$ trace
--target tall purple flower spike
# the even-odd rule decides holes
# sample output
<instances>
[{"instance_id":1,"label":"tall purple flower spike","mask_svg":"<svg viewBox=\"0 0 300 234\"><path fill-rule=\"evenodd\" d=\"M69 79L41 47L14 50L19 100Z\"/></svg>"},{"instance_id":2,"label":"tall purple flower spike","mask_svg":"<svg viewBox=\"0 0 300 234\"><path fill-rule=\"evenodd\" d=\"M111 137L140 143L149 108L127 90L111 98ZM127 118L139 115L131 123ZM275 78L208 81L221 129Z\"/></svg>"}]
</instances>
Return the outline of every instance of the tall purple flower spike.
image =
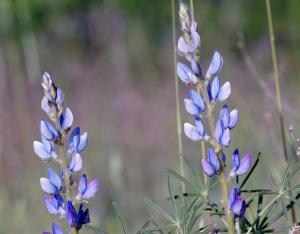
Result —
<instances>
[{"instance_id":1,"label":"tall purple flower spike","mask_svg":"<svg viewBox=\"0 0 300 234\"><path fill-rule=\"evenodd\" d=\"M232 177L238 175L243 175L247 173L251 167L252 163L252 155L250 154L246 154L240 161L239 150L237 149L233 152L232 157L232 162L233 166L232 170L231 170L229 175Z\"/></svg>"},{"instance_id":2,"label":"tall purple flower spike","mask_svg":"<svg viewBox=\"0 0 300 234\"><path fill-rule=\"evenodd\" d=\"M238 196L238 189L235 187L234 187L230 190L229 195L229 207L234 215L235 218L241 218L244 216L246 208L246 204L242 197L240 196Z\"/></svg>"},{"instance_id":3,"label":"tall purple flower spike","mask_svg":"<svg viewBox=\"0 0 300 234\"><path fill-rule=\"evenodd\" d=\"M208 160L202 159L201 164L202 162L202 167L204 171L207 175L211 177L212 176L217 174L217 173L220 169L220 163L218 159L217 155L210 147L208 150Z\"/></svg>"}]
</instances>

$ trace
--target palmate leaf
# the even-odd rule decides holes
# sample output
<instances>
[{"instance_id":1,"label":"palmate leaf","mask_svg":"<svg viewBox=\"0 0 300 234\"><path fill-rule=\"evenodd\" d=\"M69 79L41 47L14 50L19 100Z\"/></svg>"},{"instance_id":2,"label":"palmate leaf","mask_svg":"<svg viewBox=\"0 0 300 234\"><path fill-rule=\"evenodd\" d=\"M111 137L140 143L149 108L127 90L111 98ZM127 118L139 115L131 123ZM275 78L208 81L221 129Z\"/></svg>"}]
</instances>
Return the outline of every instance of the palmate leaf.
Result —
<instances>
[{"instance_id":1,"label":"palmate leaf","mask_svg":"<svg viewBox=\"0 0 300 234\"><path fill-rule=\"evenodd\" d=\"M169 221L174 224L176 224L176 223L175 219L164 210L158 205L149 199L147 198L144 199L144 200L146 204L160 215L162 216Z\"/></svg>"}]
</instances>

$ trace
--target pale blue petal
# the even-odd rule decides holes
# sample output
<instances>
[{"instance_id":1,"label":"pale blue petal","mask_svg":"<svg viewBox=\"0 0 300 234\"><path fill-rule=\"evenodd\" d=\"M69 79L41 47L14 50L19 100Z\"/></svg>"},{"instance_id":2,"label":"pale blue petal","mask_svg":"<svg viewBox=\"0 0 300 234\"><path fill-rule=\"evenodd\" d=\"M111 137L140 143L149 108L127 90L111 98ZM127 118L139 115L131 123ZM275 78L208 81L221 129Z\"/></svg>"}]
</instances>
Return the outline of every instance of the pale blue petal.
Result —
<instances>
[{"instance_id":1,"label":"pale blue petal","mask_svg":"<svg viewBox=\"0 0 300 234\"><path fill-rule=\"evenodd\" d=\"M46 151L43 144L37 141L34 141L33 144L34 152L38 155L40 159L45 160L49 160L51 159L51 155Z\"/></svg>"},{"instance_id":2,"label":"pale blue petal","mask_svg":"<svg viewBox=\"0 0 300 234\"><path fill-rule=\"evenodd\" d=\"M78 186L78 190L81 196L84 194L87 188L87 178L85 174L80 178Z\"/></svg>"},{"instance_id":3,"label":"pale blue petal","mask_svg":"<svg viewBox=\"0 0 300 234\"><path fill-rule=\"evenodd\" d=\"M197 62L192 58L191 61L191 67L194 73L197 77L202 77L202 72L200 64Z\"/></svg>"},{"instance_id":4,"label":"pale blue petal","mask_svg":"<svg viewBox=\"0 0 300 234\"><path fill-rule=\"evenodd\" d=\"M191 69L186 65L180 62L178 62L177 65L177 74L182 81L186 84L196 84L198 82L198 78L194 75Z\"/></svg>"},{"instance_id":5,"label":"pale blue petal","mask_svg":"<svg viewBox=\"0 0 300 234\"><path fill-rule=\"evenodd\" d=\"M80 155L80 154L77 153L73 153L72 155L72 159L70 163L70 166L69 167L71 172L78 172L82 169L83 163L82 159Z\"/></svg>"},{"instance_id":6,"label":"pale blue petal","mask_svg":"<svg viewBox=\"0 0 300 234\"><path fill-rule=\"evenodd\" d=\"M231 93L231 89L230 82L227 82L223 85L222 86L217 97L218 101L224 101L229 97Z\"/></svg>"},{"instance_id":7,"label":"pale blue petal","mask_svg":"<svg viewBox=\"0 0 300 234\"><path fill-rule=\"evenodd\" d=\"M49 122L45 121L41 121L40 123L40 127L41 135L45 137L47 140L51 140L51 141L55 140L58 136L58 134L56 130Z\"/></svg>"},{"instance_id":8,"label":"pale blue petal","mask_svg":"<svg viewBox=\"0 0 300 234\"><path fill-rule=\"evenodd\" d=\"M200 114L199 108L189 99L185 98L184 100L185 108L188 113L192 115L196 115Z\"/></svg>"},{"instance_id":9,"label":"pale blue petal","mask_svg":"<svg viewBox=\"0 0 300 234\"><path fill-rule=\"evenodd\" d=\"M48 114L49 114L49 110L50 110L48 103L48 99L45 95L42 99L41 106L42 110Z\"/></svg>"},{"instance_id":10,"label":"pale blue petal","mask_svg":"<svg viewBox=\"0 0 300 234\"><path fill-rule=\"evenodd\" d=\"M44 201L45 206L49 213L52 214L56 215L60 213L57 208L58 208L54 203L52 198L47 196L45 196Z\"/></svg>"},{"instance_id":11,"label":"pale blue petal","mask_svg":"<svg viewBox=\"0 0 300 234\"><path fill-rule=\"evenodd\" d=\"M190 90L189 94L190 98L194 104L198 107L200 112L202 112L204 109L204 102L202 98L196 91L192 90Z\"/></svg>"},{"instance_id":12,"label":"pale blue petal","mask_svg":"<svg viewBox=\"0 0 300 234\"><path fill-rule=\"evenodd\" d=\"M194 31L196 30L191 30L191 39L190 52L194 52L194 50L200 47L200 44L201 40L199 35L198 32Z\"/></svg>"},{"instance_id":13,"label":"pale blue petal","mask_svg":"<svg viewBox=\"0 0 300 234\"><path fill-rule=\"evenodd\" d=\"M197 128L189 123L185 123L184 126L184 131L186 136L191 140L195 142L199 141L203 139L203 135L202 137L197 130Z\"/></svg>"},{"instance_id":14,"label":"pale blue petal","mask_svg":"<svg viewBox=\"0 0 300 234\"><path fill-rule=\"evenodd\" d=\"M232 110L230 113L230 117L229 128L232 129L237 125L239 118L238 110L236 109Z\"/></svg>"},{"instance_id":15,"label":"pale blue petal","mask_svg":"<svg viewBox=\"0 0 300 234\"><path fill-rule=\"evenodd\" d=\"M62 90L59 88L57 88L56 93L57 91L56 101L56 105L57 103L58 107L61 107L63 105L64 101L64 96Z\"/></svg>"},{"instance_id":16,"label":"pale blue petal","mask_svg":"<svg viewBox=\"0 0 300 234\"><path fill-rule=\"evenodd\" d=\"M218 95L220 91L220 87L221 85L219 77L215 77L212 82L211 85L211 95L213 100L217 99Z\"/></svg>"},{"instance_id":17,"label":"pale blue petal","mask_svg":"<svg viewBox=\"0 0 300 234\"><path fill-rule=\"evenodd\" d=\"M181 52L183 54L187 54L188 52L188 48L187 44L182 36L181 36L178 41L178 46L177 44L179 52Z\"/></svg>"},{"instance_id":18,"label":"pale blue petal","mask_svg":"<svg viewBox=\"0 0 300 234\"><path fill-rule=\"evenodd\" d=\"M222 120L218 120L216 125L215 132L215 137L218 141L219 143L220 141L220 140L223 134L223 127Z\"/></svg>"},{"instance_id":19,"label":"pale blue petal","mask_svg":"<svg viewBox=\"0 0 300 234\"><path fill-rule=\"evenodd\" d=\"M208 150L208 162L212 165L216 172L217 171L220 169L220 163L218 159L217 155L210 147Z\"/></svg>"},{"instance_id":20,"label":"pale blue petal","mask_svg":"<svg viewBox=\"0 0 300 234\"><path fill-rule=\"evenodd\" d=\"M223 63L223 60L219 52L217 51L215 51L213 55L213 57L211 61L206 74L206 78L208 79L217 74L221 71Z\"/></svg>"},{"instance_id":21,"label":"pale blue petal","mask_svg":"<svg viewBox=\"0 0 300 234\"><path fill-rule=\"evenodd\" d=\"M47 178L42 177L41 179L40 177L40 184L43 191L48 194L53 194L57 192L57 190L56 186L52 184L50 180Z\"/></svg>"},{"instance_id":22,"label":"pale blue petal","mask_svg":"<svg viewBox=\"0 0 300 234\"><path fill-rule=\"evenodd\" d=\"M68 108L66 108L66 109L62 115L61 114L60 121L61 127L63 131L65 131L69 129L72 125L73 121L73 115L70 109Z\"/></svg>"},{"instance_id":23,"label":"pale blue petal","mask_svg":"<svg viewBox=\"0 0 300 234\"><path fill-rule=\"evenodd\" d=\"M247 154L241 159L240 164L240 165L236 172L237 175L243 175L247 173L251 167L252 163L252 156L251 154Z\"/></svg>"},{"instance_id":24,"label":"pale blue petal","mask_svg":"<svg viewBox=\"0 0 300 234\"><path fill-rule=\"evenodd\" d=\"M69 137L69 146L75 147L73 148L76 150L80 141L80 129L81 128L77 127L75 128L74 128Z\"/></svg>"},{"instance_id":25,"label":"pale blue petal","mask_svg":"<svg viewBox=\"0 0 300 234\"><path fill-rule=\"evenodd\" d=\"M209 176L213 176L215 173L215 169L213 167L207 160L203 159L201 161L202 167L205 173Z\"/></svg>"},{"instance_id":26,"label":"pale blue petal","mask_svg":"<svg viewBox=\"0 0 300 234\"><path fill-rule=\"evenodd\" d=\"M225 129L219 143L226 147L228 147L230 143L231 139L230 135L230 131L227 127L227 129Z\"/></svg>"},{"instance_id":27,"label":"pale blue petal","mask_svg":"<svg viewBox=\"0 0 300 234\"><path fill-rule=\"evenodd\" d=\"M54 170L50 169L48 169L48 177L53 185L58 189L56 190L59 190L61 186L61 180L59 176L58 176Z\"/></svg>"},{"instance_id":28,"label":"pale blue petal","mask_svg":"<svg viewBox=\"0 0 300 234\"><path fill-rule=\"evenodd\" d=\"M228 106L226 105L224 105L221 110L220 113L220 118L223 122L223 126L224 128L228 128L229 126L230 119L230 115L228 110Z\"/></svg>"},{"instance_id":29,"label":"pale blue petal","mask_svg":"<svg viewBox=\"0 0 300 234\"><path fill-rule=\"evenodd\" d=\"M94 197L95 197L96 194L99 189L99 182L95 179L93 180L92 180L88 183L87 188L82 197L84 200L88 200Z\"/></svg>"},{"instance_id":30,"label":"pale blue petal","mask_svg":"<svg viewBox=\"0 0 300 234\"><path fill-rule=\"evenodd\" d=\"M77 147L78 152L80 152L86 149L86 148L88 144L88 133L86 132L80 136L80 141Z\"/></svg>"}]
</instances>

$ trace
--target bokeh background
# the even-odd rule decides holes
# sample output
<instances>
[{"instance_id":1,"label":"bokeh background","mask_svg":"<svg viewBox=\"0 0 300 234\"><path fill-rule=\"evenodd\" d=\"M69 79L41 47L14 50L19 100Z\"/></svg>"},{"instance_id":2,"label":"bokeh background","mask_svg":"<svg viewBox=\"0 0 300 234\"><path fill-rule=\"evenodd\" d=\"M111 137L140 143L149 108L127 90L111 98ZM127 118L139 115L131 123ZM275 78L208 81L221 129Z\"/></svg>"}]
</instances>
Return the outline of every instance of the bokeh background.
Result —
<instances>
[{"instance_id":1,"label":"bokeh background","mask_svg":"<svg viewBox=\"0 0 300 234\"><path fill-rule=\"evenodd\" d=\"M89 178L96 177L101 181L101 190L91 204L92 224L115 233L120 232L110 204L114 200L118 202L131 230L141 227L146 219L153 215L142 201L145 196L159 203L163 202L167 193L165 168L178 169L172 41L171 1L163 0L0 0L0 182L0 233L38 233L50 227L53 217L47 213L42 204L43 195L39 186L39 178L46 175L46 167L32 151L32 141L39 138L38 122L46 117L40 107L42 92L40 84L42 71L48 71L65 92L65 102L72 110L75 116L75 123L88 132L90 140L88 150L84 153L85 169ZM223 79L231 81L233 93L229 105L240 109L240 124L233 134L233 143L228 152L238 146L242 152L262 153L263 162L259 170L265 172L255 184L270 184L270 173L276 178L283 167L279 128L275 105L275 97L265 4L262 0L227 1L223 0L195 0L195 13L202 39L201 57L203 70L207 67L214 49L220 51L224 59ZM292 123L299 135L300 99L300 2L296 0L273 0L272 5L286 128ZM183 135L184 154L199 164L199 145L190 143ZM181 108L188 89L180 84ZM191 121L190 117L183 112L183 121ZM82 233L93 233L85 229Z\"/></svg>"}]
</instances>

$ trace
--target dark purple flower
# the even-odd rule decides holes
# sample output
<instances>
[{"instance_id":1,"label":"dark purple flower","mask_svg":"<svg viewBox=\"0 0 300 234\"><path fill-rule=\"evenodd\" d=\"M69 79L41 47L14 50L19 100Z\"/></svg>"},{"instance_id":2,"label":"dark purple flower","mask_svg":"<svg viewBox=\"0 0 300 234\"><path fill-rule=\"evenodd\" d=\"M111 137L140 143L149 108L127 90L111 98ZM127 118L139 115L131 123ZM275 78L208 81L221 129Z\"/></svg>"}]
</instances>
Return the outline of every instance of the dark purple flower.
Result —
<instances>
[{"instance_id":1,"label":"dark purple flower","mask_svg":"<svg viewBox=\"0 0 300 234\"><path fill-rule=\"evenodd\" d=\"M241 218L244 216L246 208L246 204L242 197L240 196L238 196L238 189L235 187L234 187L230 190L229 197L229 207L234 215L235 218Z\"/></svg>"},{"instance_id":2,"label":"dark purple flower","mask_svg":"<svg viewBox=\"0 0 300 234\"><path fill-rule=\"evenodd\" d=\"M90 222L89 214L89 210L87 208L84 212L83 209L83 205L82 203L80 204L78 212L77 212L72 203L72 201L67 201L66 214L66 219L70 227L75 228L78 230L81 229L82 225L86 224Z\"/></svg>"}]
</instances>

